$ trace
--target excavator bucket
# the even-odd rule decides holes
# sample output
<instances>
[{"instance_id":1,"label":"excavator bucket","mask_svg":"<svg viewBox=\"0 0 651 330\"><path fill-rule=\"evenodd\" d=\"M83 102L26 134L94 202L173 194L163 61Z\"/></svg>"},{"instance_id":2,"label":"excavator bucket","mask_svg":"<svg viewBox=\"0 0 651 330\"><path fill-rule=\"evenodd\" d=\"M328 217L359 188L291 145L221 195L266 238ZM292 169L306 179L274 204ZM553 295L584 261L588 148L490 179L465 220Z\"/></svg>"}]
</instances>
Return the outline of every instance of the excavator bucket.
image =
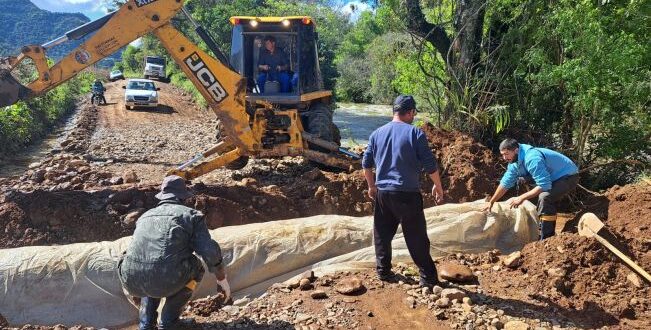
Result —
<instances>
[{"instance_id":1,"label":"excavator bucket","mask_svg":"<svg viewBox=\"0 0 651 330\"><path fill-rule=\"evenodd\" d=\"M29 89L21 84L11 75L10 71L4 69L0 69L0 107L8 106L14 104L20 100L26 98L29 93Z\"/></svg>"}]
</instances>

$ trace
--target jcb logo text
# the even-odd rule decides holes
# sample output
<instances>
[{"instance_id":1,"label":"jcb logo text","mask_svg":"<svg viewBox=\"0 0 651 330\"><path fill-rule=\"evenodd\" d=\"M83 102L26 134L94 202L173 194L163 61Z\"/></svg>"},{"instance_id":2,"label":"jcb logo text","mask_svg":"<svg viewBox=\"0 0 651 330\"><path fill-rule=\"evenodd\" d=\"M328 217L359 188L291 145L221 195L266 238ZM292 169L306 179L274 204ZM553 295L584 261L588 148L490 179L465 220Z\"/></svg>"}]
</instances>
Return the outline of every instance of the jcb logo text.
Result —
<instances>
[{"instance_id":1,"label":"jcb logo text","mask_svg":"<svg viewBox=\"0 0 651 330\"><path fill-rule=\"evenodd\" d=\"M141 7L152 3L158 0L135 0L135 3L137 7Z\"/></svg>"},{"instance_id":2,"label":"jcb logo text","mask_svg":"<svg viewBox=\"0 0 651 330\"><path fill-rule=\"evenodd\" d=\"M213 73L208 69L204 62L199 56L196 52L188 56L184 61L189 68L197 79L205 86L212 97L216 102L220 102L228 96L228 95Z\"/></svg>"}]
</instances>

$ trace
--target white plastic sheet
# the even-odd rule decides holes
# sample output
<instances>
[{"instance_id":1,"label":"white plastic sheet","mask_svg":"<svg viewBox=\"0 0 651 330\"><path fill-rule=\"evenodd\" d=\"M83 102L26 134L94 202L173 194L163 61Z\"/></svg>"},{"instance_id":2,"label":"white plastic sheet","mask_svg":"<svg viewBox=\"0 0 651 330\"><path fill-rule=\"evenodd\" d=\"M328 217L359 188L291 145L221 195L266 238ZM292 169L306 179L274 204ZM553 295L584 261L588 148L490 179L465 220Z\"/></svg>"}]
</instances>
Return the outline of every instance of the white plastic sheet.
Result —
<instances>
[{"instance_id":1,"label":"white plastic sheet","mask_svg":"<svg viewBox=\"0 0 651 330\"><path fill-rule=\"evenodd\" d=\"M138 313L123 295L116 272L117 260L130 241L130 236L112 242L82 243L63 246L29 247L0 250L0 313L12 324L79 324L98 327L113 327L133 323ZM211 235L222 247L230 283L235 296L261 293L273 283L284 281L310 268L321 274L334 271L372 265L375 259L372 243L372 217L356 217L324 215L304 218L220 228L211 231ZM519 249L525 244L537 238L537 221L534 205L528 202L516 210L508 210L499 205L496 213L488 216L479 210L484 203L451 204L426 209L427 227L433 257L456 252L476 253L496 248L506 253ZM408 261L409 256L400 230L393 241L394 261ZM200 297L215 293L217 279L207 273L194 296Z\"/></svg>"}]
</instances>

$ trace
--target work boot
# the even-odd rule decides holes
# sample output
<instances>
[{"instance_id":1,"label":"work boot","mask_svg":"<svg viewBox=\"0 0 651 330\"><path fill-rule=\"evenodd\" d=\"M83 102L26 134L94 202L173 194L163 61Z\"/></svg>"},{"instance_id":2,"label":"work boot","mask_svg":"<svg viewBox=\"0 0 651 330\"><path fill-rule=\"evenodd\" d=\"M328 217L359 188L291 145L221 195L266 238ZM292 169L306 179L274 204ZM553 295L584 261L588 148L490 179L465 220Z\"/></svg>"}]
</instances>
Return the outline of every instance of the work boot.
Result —
<instances>
[{"instance_id":1,"label":"work boot","mask_svg":"<svg viewBox=\"0 0 651 330\"><path fill-rule=\"evenodd\" d=\"M139 330L156 330L156 326L157 322L158 314L157 310L160 303L161 299L148 297L143 297L140 302L139 315Z\"/></svg>"},{"instance_id":2,"label":"work boot","mask_svg":"<svg viewBox=\"0 0 651 330\"><path fill-rule=\"evenodd\" d=\"M540 215L540 239L543 240L547 238L551 237L555 235L556 218L556 215Z\"/></svg>"},{"instance_id":3,"label":"work boot","mask_svg":"<svg viewBox=\"0 0 651 330\"><path fill-rule=\"evenodd\" d=\"M429 282L422 279L420 279L419 284L420 287L422 288L427 287L430 289L431 289L435 286L445 287L442 283L438 281L434 282Z\"/></svg>"},{"instance_id":4,"label":"work boot","mask_svg":"<svg viewBox=\"0 0 651 330\"><path fill-rule=\"evenodd\" d=\"M385 282L394 283L398 282L398 276L392 271L388 271L390 272L379 273L377 274L377 278L381 281Z\"/></svg>"}]
</instances>

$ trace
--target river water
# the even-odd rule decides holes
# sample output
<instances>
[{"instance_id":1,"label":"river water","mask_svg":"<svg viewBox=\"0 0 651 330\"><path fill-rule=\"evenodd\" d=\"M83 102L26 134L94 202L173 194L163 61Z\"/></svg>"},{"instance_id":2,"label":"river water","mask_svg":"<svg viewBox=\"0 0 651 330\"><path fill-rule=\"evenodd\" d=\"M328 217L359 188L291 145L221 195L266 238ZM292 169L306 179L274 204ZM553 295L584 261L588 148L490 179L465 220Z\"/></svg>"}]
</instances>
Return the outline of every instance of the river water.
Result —
<instances>
[{"instance_id":1,"label":"river water","mask_svg":"<svg viewBox=\"0 0 651 330\"><path fill-rule=\"evenodd\" d=\"M358 145L363 145L368 143L368 138L374 130L392 120L392 113L391 106L387 105L359 104L351 103L338 103L335 111L333 120L340 130L342 139L341 144L345 147L350 147Z\"/></svg>"}]
</instances>

